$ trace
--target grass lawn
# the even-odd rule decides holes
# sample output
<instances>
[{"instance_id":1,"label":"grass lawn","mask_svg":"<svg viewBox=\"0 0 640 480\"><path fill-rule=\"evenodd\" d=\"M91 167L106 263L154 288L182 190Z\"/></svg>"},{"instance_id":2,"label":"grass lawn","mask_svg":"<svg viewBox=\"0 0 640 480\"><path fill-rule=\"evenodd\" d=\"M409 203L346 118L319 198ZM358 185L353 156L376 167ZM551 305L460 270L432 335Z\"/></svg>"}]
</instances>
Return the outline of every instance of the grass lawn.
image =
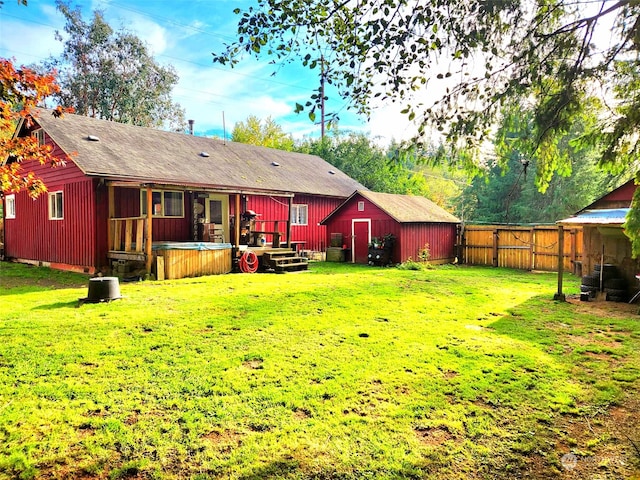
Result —
<instances>
[{"instance_id":1,"label":"grass lawn","mask_svg":"<svg viewBox=\"0 0 640 480\"><path fill-rule=\"evenodd\" d=\"M160 282L120 283L123 300L78 306L78 298L86 297L88 281L85 276L2 262L0 266L0 478L275 479L387 479L640 478L640 317L635 306L589 302L553 302L557 275L500 269L445 266L419 271L314 262L308 272L284 274L235 274ZM578 293L580 278L566 276L566 293Z\"/></svg>"}]
</instances>

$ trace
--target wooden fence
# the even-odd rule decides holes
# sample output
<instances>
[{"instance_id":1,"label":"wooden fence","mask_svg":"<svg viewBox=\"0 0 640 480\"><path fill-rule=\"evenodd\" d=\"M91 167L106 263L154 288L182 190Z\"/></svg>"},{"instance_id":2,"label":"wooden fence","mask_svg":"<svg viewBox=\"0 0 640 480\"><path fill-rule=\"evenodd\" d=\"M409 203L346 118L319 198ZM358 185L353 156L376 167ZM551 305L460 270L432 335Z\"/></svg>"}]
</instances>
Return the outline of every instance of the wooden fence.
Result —
<instances>
[{"instance_id":1,"label":"wooden fence","mask_svg":"<svg viewBox=\"0 0 640 480\"><path fill-rule=\"evenodd\" d=\"M462 229L459 243L461 251L462 263L473 265L490 265L494 266L528 270L557 271L558 265L558 248L559 230L557 226L481 226L467 225ZM564 229L564 270L580 275L583 246L583 233L580 227Z\"/></svg>"}]
</instances>

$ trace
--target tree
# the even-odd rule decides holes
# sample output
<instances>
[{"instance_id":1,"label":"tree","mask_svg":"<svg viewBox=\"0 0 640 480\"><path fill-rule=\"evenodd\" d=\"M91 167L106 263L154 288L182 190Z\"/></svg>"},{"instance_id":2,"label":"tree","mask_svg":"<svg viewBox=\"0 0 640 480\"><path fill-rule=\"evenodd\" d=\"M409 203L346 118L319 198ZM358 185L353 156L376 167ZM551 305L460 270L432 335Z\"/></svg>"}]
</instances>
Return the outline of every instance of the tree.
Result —
<instances>
[{"instance_id":1,"label":"tree","mask_svg":"<svg viewBox=\"0 0 640 480\"><path fill-rule=\"evenodd\" d=\"M47 191L46 184L31 171L24 171L25 162L37 162L43 165L47 164L54 167L64 165L64 160L53 156L50 145L40 145L34 137L13 138L13 133L20 119L30 123L34 107L38 106L45 98L57 92L59 88L55 81L54 72L40 74L32 69L24 67L16 69L10 59L0 59L0 157L4 163L0 163L0 192L18 192L24 189L33 199ZM56 107L52 113L58 117L73 110L68 108Z\"/></svg>"},{"instance_id":2,"label":"tree","mask_svg":"<svg viewBox=\"0 0 640 480\"><path fill-rule=\"evenodd\" d=\"M597 121L594 114L584 114L575 123L571 131L557 142L556 155L564 159L564 171L548 180L544 194L539 190L536 180L537 163L541 160L536 156L530 157L524 156L520 148L534 128L533 118L530 112L512 110L506 112L496 135L495 145L496 157L486 178L475 178L464 191L460 204L464 211L460 213L468 221L492 223L551 223L570 215L589 204L612 188L629 179L633 172L619 175L609 175L597 168L599 150L592 148L576 148L576 140Z\"/></svg>"},{"instance_id":3,"label":"tree","mask_svg":"<svg viewBox=\"0 0 640 480\"><path fill-rule=\"evenodd\" d=\"M181 130L185 129L184 112L171 98L172 87L178 82L178 77L173 68L159 66L149 53L147 47L138 37L125 31L115 32L105 21L101 11L94 11L92 22L83 21L80 8L73 9L63 1L58 0L57 7L66 19L65 30L69 37L64 43L64 51L60 58L51 60L51 64L59 69L59 81L61 89L56 95L62 103L74 106L78 114L147 127L165 127ZM56 31L56 38L62 42L62 35Z\"/></svg>"},{"instance_id":4,"label":"tree","mask_svg":"<svg viewBox=\"0 0 640 480\"><path fill-rule=\"evenodd\" d=\"M231 141L267 147L287 151L292 151L294 147L294 142L292 137L284 132L281 126L276 123L270 116L263 123L258 117L251 115L246 120L246 122L240 122L236 123L232 132Z\"/></svg>"},{"instance_id":5,"label":"tree","mask_svg":"<svg viewBox=\"0 0 640 480\"><path fill-rule=\"evenodd\" d=\"M465 156L471 168L477 165L479 148L491 138L493 126L506 105L532 105L536 125L526 153L531 156L538 151L538 176L542 187L562 162L555 154L555 144L568 130L576 114L581 112L594 87L613 80L615 88L609 92L616 102L605 120L609 128L598 127L591 132L604 145L602 162L614 166L623 164L637 153L637 134L640 123L640 99L637 80L640 19L640 3L629 0L597 3L568 0L451 1L435 0L365 0L354 2L339 0L257 0L257 5L240 14L237 40L215 55L213 61L235 65L243 54L270 55L276 63L298 60L309 69L323 68L326 79L335 85L356 111L368 115L376 98L404 103L408 119L420 122L418 143L423 142L431 125L446 135L447 144L455 149L470 149L477 154ZM432 103L419 100L427 89L436 89L442 87L442 97ZM610 29L607 21L611 21L610 45L595 45L597 31ZM317 94L306 107L321 102Z\"/></svg>"},{"instance_id":6,"label":"tree","mask_svg":"<svg viewBox=\"0 0 640 480\"><path fill-rule=\"evenodd\" d=\"M394 147L386 150L376 145L365 135L352 133L345 136L337 132L333 136L318 140L309 140L298 147L299 151L319 156L368 188L374 191L387 193L408 194L425 196L428 191L424 177L413 170L410 157L405 156L401 159L396 158L397 152Z\"/></svg>"}]
</instances>

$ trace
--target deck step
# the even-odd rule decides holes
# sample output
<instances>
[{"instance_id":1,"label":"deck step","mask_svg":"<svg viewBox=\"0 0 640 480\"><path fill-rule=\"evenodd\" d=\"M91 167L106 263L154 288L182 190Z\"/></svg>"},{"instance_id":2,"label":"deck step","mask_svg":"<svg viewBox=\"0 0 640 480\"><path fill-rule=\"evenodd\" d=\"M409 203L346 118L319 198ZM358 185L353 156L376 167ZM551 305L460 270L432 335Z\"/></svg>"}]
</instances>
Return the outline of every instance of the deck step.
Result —
<instances>
[{"instance_id":1,"label":"deck step","mask_svg":"<svg viewBox=\"0 0 640 480\"><path fill-rule=\"evenodd\" d=\"M304 257L299 256L293 252L272 252L264 254L264 265L265 269L272 270L279 272L294 270L306 270L308 267L308 259Z\"/></svg>"}]
</instances>

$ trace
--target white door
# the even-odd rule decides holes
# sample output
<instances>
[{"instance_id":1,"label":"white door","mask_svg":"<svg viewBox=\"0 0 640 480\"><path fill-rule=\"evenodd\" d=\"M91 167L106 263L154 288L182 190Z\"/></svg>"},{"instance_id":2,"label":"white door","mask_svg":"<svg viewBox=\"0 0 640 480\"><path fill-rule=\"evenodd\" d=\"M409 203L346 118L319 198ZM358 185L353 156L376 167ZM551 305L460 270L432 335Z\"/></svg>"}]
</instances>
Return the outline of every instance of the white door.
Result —
<instances>
[{"instance_id":1,"label":"white door","mask_svg":"<svg viewBox=\"0 0 640 480\"><path fill-rule=\"evenodd\" d=\"M224 195L220 195L210 194L205 203L205 223L216 224L216 230L219 226L223 241L228 243L230 238L229 217L229 203L228 196Z\"/></svg>"}]
</instances>

